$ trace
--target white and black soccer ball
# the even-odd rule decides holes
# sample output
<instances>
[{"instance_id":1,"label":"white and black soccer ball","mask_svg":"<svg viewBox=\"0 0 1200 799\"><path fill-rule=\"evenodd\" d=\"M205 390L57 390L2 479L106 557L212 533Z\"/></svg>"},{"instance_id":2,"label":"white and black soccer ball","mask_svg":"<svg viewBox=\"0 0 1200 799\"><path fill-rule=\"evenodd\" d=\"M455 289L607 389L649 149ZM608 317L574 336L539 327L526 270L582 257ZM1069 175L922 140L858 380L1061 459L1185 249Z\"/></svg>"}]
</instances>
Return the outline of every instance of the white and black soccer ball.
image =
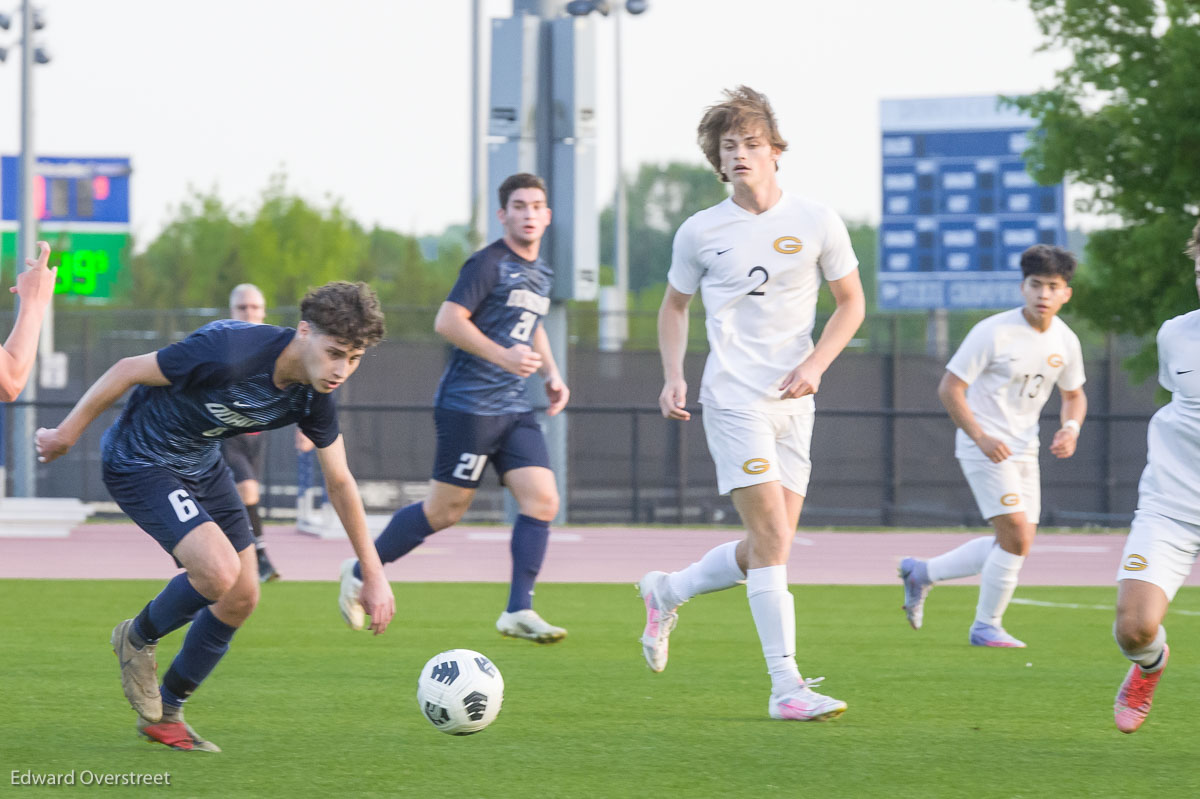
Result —
<instances>
[{"instance_id":1,"label":"white and black soccer ball","mask_svg":"<svg viewBox=\"0 0 1200 799\"><path fill-rule=\"evenodd\" d=\"M423 715L440 731L454 735L468 735L481 731L494 721L500 710L503 699L504 682L499 670L488 658L476 651L465 649L454 649L437 654L425 664L418 679L417 696L418 705Z\"/></svg>"}]
</instances>

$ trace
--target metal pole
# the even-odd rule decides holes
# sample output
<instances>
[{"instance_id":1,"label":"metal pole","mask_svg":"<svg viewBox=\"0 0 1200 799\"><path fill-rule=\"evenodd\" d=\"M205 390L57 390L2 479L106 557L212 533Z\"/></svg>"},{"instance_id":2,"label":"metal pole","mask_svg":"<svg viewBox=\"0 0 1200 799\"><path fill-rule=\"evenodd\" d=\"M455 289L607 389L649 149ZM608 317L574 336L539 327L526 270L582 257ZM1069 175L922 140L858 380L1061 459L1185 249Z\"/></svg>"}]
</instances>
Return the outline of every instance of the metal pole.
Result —
<instances>
[{"instance_id":1,"label":"metal pole","mask_svg":"<svg viewBox=\"0 0 1200 799\"><path fill-rule=\"evenodd\" d=\"M487 89L489 82L489 60L487 50L490 46L490 32L485 7L485 0L473 0L472 23L472 97L471 214L471 247L478 248L485 243L488 226L487 211L488 207L487 142L488 108Z\"/></svg>"},{"instance_id":2,"label":"metal pole","mask_svg":"<svg viewBox=\"0 0 1200 799\"><path fill-rule=\"evenodd\" d=\"M19 272L23 267L24 258L33 253L36 234L33 198L35 160L33 146L32 76L34 60L32 3L27 0L22 4L21 119L21 151L19 171L19 228L17 240L15 269ZM36 495L35 454L34 440L36 409L32 406L24 405L14 408L12 434L13 448L13 494L17 497L32 497ZM33 402L37 399L38 365L36 362L25 388L18 399L25 402ZM51 311L48 307L43 325L38 354L45 354L46 331L52 324Z\"/></svg>"},{"instance_id":3,"label":"metal pole","mask_svg":"<svg viewBox=\"0 0 1200 799\"><path fill-rule=\"evenodd\" d=\"M614 243L615 283L619 296L620 314L624 314L625 302L629 288L628 261L628 242L627 197L623 165L623 69L622 65L623 51L621 40L622 16L619 4L613 8L615 52L615 101L614 105L616 178L614 209L615 209Z\"/></svg>"}]
</instances>

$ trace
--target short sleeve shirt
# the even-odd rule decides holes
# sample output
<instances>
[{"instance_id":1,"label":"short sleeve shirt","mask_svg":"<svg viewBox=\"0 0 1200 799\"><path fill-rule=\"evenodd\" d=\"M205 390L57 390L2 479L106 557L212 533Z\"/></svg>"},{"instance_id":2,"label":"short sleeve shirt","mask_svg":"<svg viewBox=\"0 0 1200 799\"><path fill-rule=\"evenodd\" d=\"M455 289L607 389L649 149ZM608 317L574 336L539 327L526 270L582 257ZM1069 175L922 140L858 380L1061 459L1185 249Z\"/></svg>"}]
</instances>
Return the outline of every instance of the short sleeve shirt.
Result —
<instances>
[{"instance_id":1,"label":"short sleeve shirt","mask_svg":"<svg viewBox=\"0 0 1200 799\"><path fill-rule=\"evenodd\" d=\"M855 272L858 265L845 224L830 207L784 191L780 201L762 214L753 214L734 203L732 198L692 216L676 232L668 280L675 289L689 295L700 292L705 311L709 353L701 385L700 398L703 405L720 408L792 413L809 412L813 407L813 397L780 399L780 385L784 377L810 355L820 280L835 281Z\"/></svg>"},{"instance_id":2,"label":"short sleeve shirt","mask_svg":"<svg viewBox=\"0 0 1200 799\"><path fill-rule=\"evenodd\" d=\"M320 449L331 445L339 435L335 401L331 394L322 394L306 384L292 384L281 390L274 383L275 361L295 335L294 329L222 319L200 328L181 341L157 351L157 362L170 386L136 386L121 416L104 432L101 457L106 468L120 472L146 467L162 467L185 476L197 476L214 467L220 460L219 441L244 433L272 429L295 423Z\"/></svg>"},{"instance_id":3,"label":"short sleeve shirt","mask_svg":"<svg viewBox=\"0 0 1200 799\"><path fill-rule=\"evenodd\" d=\"M1039 416L1056 384L1063 390L1072 391L1083 386L1085 378L1081 348L1078 338L1057 315L1045 332L1038 331L1025 320L1022 308L1017 308L985 318L971 330L947 365L947 370L968 384L966 395L968 405L984 432L1005 442L1011 451L1013 461L1037 461L1039 445ZM956 457L963 459L987 459L979 448L960 428L956 436Z\"/></svg>"},{"instance_id":4,"label":"short sleeve shirt","mask_svg":"<svg viewBox=\"0 0 1200 799\"><path fill-rule=\"evenodd\" d=\"M531 345L534 334L549 310L552 272L544 260L526 261L518 256L500 239L472 255L464 265L447 299L470 311L470 319L489 339L506 348L519 344ZM454 347L435 395L435 405L440 408L481 415L502 415L529 411L531 407L525 396L524 379L485 359Z\"/></svg>"},{"instance_id":5,"label":"short sleeve shirt","mask_svg":"<svg viewBox=\"0 0 1200 799\"><path fill-rule=\"evenodd\" d=\"M1160 385L1172 393L1171 401L1156 412L1149 424L1147 436L1148 451L1147 462L1139 484L1138 508L1152 510L1175 519L1200 525L1200 310L1165 321L1157 335Z\"/></svg>"}]
</instances>

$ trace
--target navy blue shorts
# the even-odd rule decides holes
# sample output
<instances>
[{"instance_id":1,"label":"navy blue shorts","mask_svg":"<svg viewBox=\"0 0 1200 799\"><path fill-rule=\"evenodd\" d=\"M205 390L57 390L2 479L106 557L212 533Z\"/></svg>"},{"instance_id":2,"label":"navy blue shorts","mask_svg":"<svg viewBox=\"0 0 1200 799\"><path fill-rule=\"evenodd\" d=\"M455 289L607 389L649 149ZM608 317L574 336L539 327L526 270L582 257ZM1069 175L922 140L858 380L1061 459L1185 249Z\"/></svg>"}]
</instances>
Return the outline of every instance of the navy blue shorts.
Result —
<instances>
[{"instance_id":1,"label":"navy blue shorts","mask_svg":"<svg viewBox=\"0 0 1200 799\"><path fill-rule=\"evenodd\" d=\"M532 466L550 467L544 436L533 412L490 416L436 408L434 412L437 444L433 480L468 488L476 488L480 485L485 467L490 462L500 476L513 469Z\"/></svg>"},{"instance_id":2,"label":"navy blue shorts","mask_svg":"<svg viewBox=\"0 0 1200 799\"><path fill-rule=\"evenodd\" d=\"M212 469L196 478L185 477L160 467L147 467L126 471L113 471L106 464L103 470L103 480L112 497L129 517L170 553L191 530L205 522L216 522L238 553L254 543L248 515L239 495L230 468L221 460Z\"/></svg>"}]
</instances>

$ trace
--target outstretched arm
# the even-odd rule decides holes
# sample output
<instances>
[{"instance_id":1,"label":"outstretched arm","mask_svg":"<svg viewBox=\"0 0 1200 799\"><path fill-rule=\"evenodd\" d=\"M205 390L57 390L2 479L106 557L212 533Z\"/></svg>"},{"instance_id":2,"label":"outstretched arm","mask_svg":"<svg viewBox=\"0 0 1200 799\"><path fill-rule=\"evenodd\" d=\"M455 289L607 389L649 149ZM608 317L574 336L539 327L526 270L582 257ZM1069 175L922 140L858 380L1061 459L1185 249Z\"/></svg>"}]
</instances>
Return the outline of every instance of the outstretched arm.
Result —
<instances>
[{"instance_id":1,"label":"outstretched arm","mask_svg":"<svg viewBox=\"0 0 1200 799\"><path fill-rule=\"evenodd\" d=\"M376 549L368 531L365 512L356 482L348 467L343 436L339 436L333 443L317 450L319 462L326 481L326 488L330 501L345 529L360 563L363 582L360 600L366 613L372 618L370 628L377 635L384 632L395 613L395 600Z\"/></svg>"},{"instance_id":2,"label":"outstretched arm","mask_svg":"<svg viewBox=\"0 0 1200 799\"><path fill-rule=\"evenodd\" d=\"M471 320L471 311L455 302L444 301L435 318L435 331L456 347L486 360L520 377L529 377L542 366L542 358L526 344L518 344L505 348L485 335Z\"/></svg>"},{"instance_id":3,"label":"outstretched arm","mask_svg":"<svg viewBox=\"0 0 1200 799\"><path fill-rule=\"evenodd\" d=\"M684 362L689 326L688 309L692 295L682 293L668 283L658 314L658 342L663 369L664 385L659 398L659 406L664 417L669 419L690 420L690 414L685 410L687 386L684 377Z\"/></svg>"},{"instance_id":4,"label":"outstretched arm","mask_svg":"<svg viewBox=\"0 0 1200 799\"><path fill-rule=\"evenodd\" d=\"M27 269L17 276L16 285L9 289L20 297L20 304L13 330L0 351L0 401L14 401L23 389L36 359L38 340L44 316L53 296L57 267L51 269L47 267L50 251L49 244L40 240L38 260L26 259Z\"/></svg>"},{"instance_id":5,"label":"outstretched arm","mask_svg":"<svg viewBox=\"0 0 1200 799\"><path fill-rule=\"evenodd\" d=\"M171 384L158 366L157 352L125 358L119 361L102 375L85 393L57 428L37 430L36 445L40 462L49 462L67 453L91 422L120 398L130 388L135 385L165 386Z\"/></svg>"}]
</instances>

